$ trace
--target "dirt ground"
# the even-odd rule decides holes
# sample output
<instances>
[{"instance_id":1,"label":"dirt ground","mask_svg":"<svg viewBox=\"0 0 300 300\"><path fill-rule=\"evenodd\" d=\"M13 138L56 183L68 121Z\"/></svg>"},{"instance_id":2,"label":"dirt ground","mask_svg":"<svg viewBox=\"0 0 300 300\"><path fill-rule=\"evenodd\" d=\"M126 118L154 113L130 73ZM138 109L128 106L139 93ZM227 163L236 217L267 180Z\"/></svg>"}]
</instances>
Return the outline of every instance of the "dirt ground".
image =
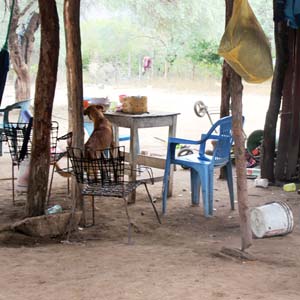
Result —
<instances>
[{"instance_id":1,"label":"dirt ground","mask_svg":"<svg viewBox=\"0 0 300 300\"><path fill-rule=\"evenodd\" d=\"M71 243L65 243L59 239L43 241L18 234L0 233L0 300L14 299L69 299L82 300L99 299L117 300L152 299L177 300L202 299L213 300L217 299L232 300L236 299L247 300L261 299L276 300L293 300L300 299L300 262L299 258L300 236L299 224L300 214L300 197L295 193L286 193L279 187L255 188L252 180L248 179L249 206L254 207L272 201L286 201L293 211L295 226L293 232L285 236L260 239L255 239L253 245L248 251L256 260L250 261L227 257L220 255L221 247L240 248L239 218L237 210L231 211L226 183L215 176L214 216L208 219L203 216L202 206L192 208L190 200L189 171L178 168L175 173L173 197L168 200L167 215L161 216L162 224L158 224L142 186L138 190L136 203L129 206L129 211L135 225L132 245L127 245L127 221L122 201L117 199L96 199L96 225L88 228L81 228L71 236ZM10 158L8 153L0 158L1 163L0 198L0 228L23 217L24 209L24 196L18 194L17 205L12 206L10 172ZM50 205L61 204L66 211L70 208L70 200L66 194L66 180L55 173L53 192ZM193 113L191 107L187 108L182 105L183 117L179 119L178 136L195 136L205 122L196 118L192 127L184 116ZM143 147L152 151L163 155L164 143L156 140L158 131L146 133L141 142ZM156 183L149 189L156 201L156 207L161 213L161 183ZM261 99L262 95L249 93L252 104ZM171 98L180 106L183 97ZM61 117L62 111L59 106L55 112L56 117ZM207 92L206 97L213 99L218 96ZM259 126L259 121L251 126Z\"/></svg>"}]
</instances>

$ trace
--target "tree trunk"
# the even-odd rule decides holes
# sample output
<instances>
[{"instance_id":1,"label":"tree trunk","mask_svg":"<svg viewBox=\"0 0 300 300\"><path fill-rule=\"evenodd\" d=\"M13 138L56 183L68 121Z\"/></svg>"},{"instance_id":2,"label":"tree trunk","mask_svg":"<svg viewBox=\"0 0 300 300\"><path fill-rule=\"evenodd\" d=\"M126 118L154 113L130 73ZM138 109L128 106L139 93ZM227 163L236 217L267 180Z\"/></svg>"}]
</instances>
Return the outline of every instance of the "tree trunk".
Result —
<instances>
[{"instance_id":1,"label":"tree trunk","mask_svg":"<svg viewBox=\"0 0 300 300\"><path fill-rule=\"evenodd\" d=\"M288 29L289 49L289 60L284 83L281 122L280 135L275 173L275 178L280 181L299 180L299 171L297 168L299 161L300 122L300 107L299 103L300 91L300 75L299 71L300 65L300 39L299 30L295 30L290 28Z\"/></svg>"},{"instance_id":2,"label":"tree trunk","mask_svg":"<svg viewBox=\"0 0 300 300\"><path fill-rule=\"evenodd\" d=\"M230 94L231 94L232 104L233 130L235 160L237 180L237 189L238 207L240 219L241 237L241 250L244 250L248 248L252 245L252 234L250 224L250 216L248 204L248 199L247 184L245 162L245 140L243 132L242 111L242 95L243 87L241 81L241 77L234 72L232 72Z\"/></svg>"},{"instance_id":3,"label":"tree trunk","mask_svg":"<svg viewBox=\"0 0 300 300\"><path fill-rule=\"evenodd\" d=\"M242 111L242 97L243 87L241 81L241 77L235 73L233 69L224 61L223 69L222 88L221 117L229 115L229 109L230 99L231 97L232 107L233 129L234 147L236 171L237 177L237 189L238 207L240 219L241 237L241 250L244 250L248 248L252 245L252 234L250 224L250 217L248 205L248 201L247 184L245 162L245 141L243 132ZM226 25L228 22L232 14L233 4L233 0L225 0L226 8Z\"/></svg>"},{"instance_id":4,"label":"tree trunk","mask_svg":"<svg viewBox=\"0 0 300 300\"><path fill-rule=\"evenodd\" d=\"M17 76L15 83L15 97L17 101L19 101L30 98L30 90L31 86L30 81L30 60L33 49L34 41L34 35L38 28L40 22L39 18L39 14L35 12L30 15L29 21L25 24L19 24L20 19L30 8L34 3L32 0L21 12L20 9L18 0L15 0L15 7L11 27L9 39L10 58L15 72ZM18 28L22 26L22 32Z\"/></svg>"},{"instance_id":5,"label":"tree trunk","mask_svg":"<svg viewBox=\"0 0 300 300\"><path fill-rule=\"evenodd\" d=\"M39 0L39 6L41 21L41 40L39 65L36 82L34 107L33 134L32 150L30 164L30 170L26 210L27 215L31 217L44 214L45 204L47 192L49 169L50 151L50 141L51 123L53 103L55 91L57 76L59 49L59 23L56 5L56 1L52 0L45 1Z\"/></svg>"},{"instance_id":6,"label":"tree trunk","mask_svg":"<svg viewBox=\"0 0 300 300\"><path fill-rule=\"evenodd\" d=\"M129 52L128 55L128 70L127 74L128 72L127 76L130 81L132 72L131 59L131 52Z\"/></svg>"},{"instance_id":7,"label":"tree trunk","mask_svg":"<svg viewBox=\"0 0 300 300\"><path fill-rule=\"evenodd\" d=\"M270 100L268 111L266 115L265 123L264 128L264 134L262 147L261 162L261 178L267 178L269 181L274 182L274 166L276 142L276 130L278 117L280 108L283 89L284 81L285 76L287 67L288 59L288 42L287 27L285 22L275 22L275 30L274 30L276 50L276 61L272 84ZM274 4L274 11L276 7Z\"/></svg>"},{"instance_id":8,"label":"tree trunk","mask_svg":"<svg viewBox=\"0 0 300 300\"><path fill-rule=\"evenodd\" d=\"M140 55L138 58L138 76L139 80L141 80L142 74L142 67L143 69L142 62L142 58Z\"/></svg>"},{"instance_id":9,"label":"tree trunk","mask_svg":"<svg viewBox=\"0 0 300 300\"><path fill-rule=\"evenodd\" d=\"M164 79L168 79L169 70L170 66L169 62L166 60L165 59L164 68Z\"/></svg>"},{"instance_id":10,"label":"tree trunk","mask_svg":"<svg viewBox=\"0 0 300 300\"><path fill-rule=\"evenodd\" d=\"M64 19L66 42L66 61L68 94L69 114L69 128L73 133L73 137L72 146L83 149L84 138L83 121L83 93L82 70L81 44L80 29L80 0L64 0ZM83 208L83 201L80 190L74 178L72 178L71 191L72 195L72 199L76 200L76 207L82 210Z\"/></svg>"},{"instance_id":11,"label":"tree trunk","mask_svg":"<svg viewBox=\"0 0 300 300\"><path fill-rule=\"evenodd\" d=\"M230 113L230 99L231 95L230 92L230 88L231 76L233 71L227 62L224 60L222 68L222 73L221 94L221 99L220 116L221 118L229 115ZM228 23L231 17L233 8L233 0L225 0L226 11L225 28L226 29Z\"/></svg>"},{"instance_id":12,"label":"tree trunk","mask_svg":"<svg viewBox=\"0 0 300 300\"><path fill-rule=\"evenodd\" d=\"M220 116L221 118L226 116L230 115L230 91L231 73L231 69L227 62L225 60L222 67L222 75L221 94L221 99Z\"/></svg>"},{"instance_id":13,"label":"tree trunk","mask_svg":"<svg viewBox=\"0 0 300 300\"><path fill-rule=\"evenodd\" d=\"M222 118L226 116L230 115L230 86L231 76L232 70L228 63L224 60L222 68L222 72L221 93L221 98L220 117ZM233 5L232 1L226 1L226 11L225 30L232 14ZM226 176L225 167L221 167L219 179L226 179Z\"/></svg>"}]
</instances>

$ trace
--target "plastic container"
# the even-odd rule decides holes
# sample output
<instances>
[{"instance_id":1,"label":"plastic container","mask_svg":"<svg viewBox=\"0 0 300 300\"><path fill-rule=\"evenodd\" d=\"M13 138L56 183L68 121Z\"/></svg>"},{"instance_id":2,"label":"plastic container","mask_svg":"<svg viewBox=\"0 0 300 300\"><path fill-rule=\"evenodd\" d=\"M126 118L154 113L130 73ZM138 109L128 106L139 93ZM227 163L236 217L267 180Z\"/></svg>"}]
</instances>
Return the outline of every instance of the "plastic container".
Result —
<instances>
[{"instance_id":1,"label":"plastic container","mask_svg":"<svg viewBox=\"0 0 300 300\"><path fill-rule=\"evenodd\" d=\"M26 192L28 189L29 174L30 160L27 158L25 158L20 164L19 168L19 172L17 180L16 189L16 191L21 192Z\"/></svg>"},{"instance_id":2,"label":"plastic container","mask_svg":"<svg viewBox=\"0 0 300 300\"><path fill-rule=\"evenodd\" d=\"M285 235L293 231L294 224L293 215L291 210L289 206L284 202L280 201L266 204L262 206L251 209L250 216L250 222L252 231L255 237L259 238L275 236L280 235Z\"/></svg>"},{"instance_id":3,"label":"plastic container","mask_svg":"<svg viewBox=\"0 0 300 300\"><path fill-rule=\"evenodd\" d=\"M89 100L85 100L84 98L83 103L83 105L84 109L88 107L90 104Z\"/></svg>"},{"instance_id":4,"label":"plastic container","mask_svg":"<svg viewBox=\"0 0 300 300\"><path fill-rule=\"evenodd\" d=\"M62 211L62 207L59 205L54 205L54 206L47 209L45 213L46 213L46 215L61 213Z\"/></svg>"},{"instance_id":5,"label":"plastic container","mask_svg":"<svg viewBox=\"0 0 300 300\"><path fill-rule=\"evenodd\" d=\"M300 185L298 184L293 183L290 183L283 185L283 190L287 192L293 192L297 191L300 187Z\"/></svg>"},{"instance_id":6,"label":"plastic container","mask_svg":"<svg viewBox=\"0 0 300 300\"><path fill-rule=\"evenodd\" d=\"M120 95L119 96L119 102L122 103L124 102L124 98L125 98L128 96L124 94Z\"/></svg>"},{"instance_id":7,"label":"plastic container","mask_svg":"<svg viewBox=\"0 0 300 300\"><path fill-rule=\"evenodd\" d=\"M247 168L247 176L250 177L259 177L261 173L261 170L258 168Z\"/></svg>"},{"instance_id":8,"label":"plastic container","mask_svg":"<svg viewBox=\"0 0 300 300\"><path fill-rule=\"evenodd\" d=\"M255 187L259 187L266 188L268 187L268 179L264 178L258 178L256 179L255 179L254 183Z\"/></svg>"}]
</instances>

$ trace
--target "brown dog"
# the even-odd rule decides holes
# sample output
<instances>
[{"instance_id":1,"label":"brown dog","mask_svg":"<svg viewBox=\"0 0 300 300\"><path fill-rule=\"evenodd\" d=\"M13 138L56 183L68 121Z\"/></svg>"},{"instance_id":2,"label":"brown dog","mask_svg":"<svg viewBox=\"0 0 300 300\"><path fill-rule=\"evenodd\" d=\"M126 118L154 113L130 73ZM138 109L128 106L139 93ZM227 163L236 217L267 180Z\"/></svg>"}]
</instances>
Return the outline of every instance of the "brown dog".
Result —
<instances>
[{"instance_id":1,"label":"brown dog","mask_svg":"<svg viewBox=\"0 0 300 300\"><path fill-rule=\"evenodd\" d=\"M85 153L85 157L91 159L96 158L96 150L102 150L107 148L114 147L113 132L111 123L106 119L103 113L104 109L102 105L89 105L84 111L84 115L86 115L93 121L94 125L94 129L91 135L87 141L84 146ZM56 170L61 176L66 177L70 177L71 173L62 170L56 162Z\"/></svg>"},{"instance_id":2,"label":"brown dog","mask_svg":"<svg viewBox=\"0 0 300 300\"><path fill-rule=\"evenodd\" d=\"M104 109L102 105L89 105L84 111L84 115L86 115L93 121L94 125L94 129L91 135L88 140L85 144L85 156L88 158L95 158L95 150L105 149L107 148L114 147L113 132L112 126L103 113Z\"/></svg>"}]
</instances>

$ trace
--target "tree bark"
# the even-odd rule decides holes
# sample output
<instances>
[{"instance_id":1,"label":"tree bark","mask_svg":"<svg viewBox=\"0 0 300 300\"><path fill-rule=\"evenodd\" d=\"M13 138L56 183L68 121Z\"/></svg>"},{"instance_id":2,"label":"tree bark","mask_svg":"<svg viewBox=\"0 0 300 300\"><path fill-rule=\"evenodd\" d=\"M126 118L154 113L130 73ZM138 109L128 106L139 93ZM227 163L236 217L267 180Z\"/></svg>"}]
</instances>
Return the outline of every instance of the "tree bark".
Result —
<instances>
[{"instance_id":1,"label":"tree bark","mask_svg":"<svg viewBox=\"0 0 300 300\"><path fill-rule=\"evenodd\" d=\"M299 161L300 122L300 107L299 103L300 91L300 75L299 71L300 65L300 37L299 30L295 30L290 28L288 30L288 48L289 52L288 59L288 67L286 73L283 90L283 96L280 133L276 166L275 171L275 176L276 180L283 181L299 180L299 171L297 168Z\"/></svg>"},{"instance_id":2,"label":"tree bark","mask_svg":"<svg viewBox=\"0 0 300 300\"><path fill-rule=\"evenodd\" d=\"M41 22L41 40L39 65L36 82L34 108L33 133L32 150L30 164L30 170L26 210L27 216L36 216L44 214L45 204L47 194L50 154L50 141L51 123L53 103L55 91L57 76L59 49L59 23L56 5L56 0L51 0L45 1L39 0L39 6Z\"/></svg>"},{"instance_id":3,"label":"tree bark","mask_svg":"<svg viewBox=\"0 0 300 300\"><path fill-rule=\"evenodd\" d=\"M222 118L226 116L230 115L230 97L231 99L230 90L230 83L232 70L227 62L224 60L222 68L222 72L221 91L221 98L220 117ZM233 5L232 1L225 1L226 7L226 11L225 30L232 14ZM219 179L226 179L226 176L225 167L221 167Z\"/></svg>"},{"instance_id":4,"label":"tree bark","mask_svg":"<svg viewBox=\"0 0 300 300\"><path fill-rule=\"evenodd\" d=\"M248 204L248 200L247 183L245 161L245 140L243 132L242 107L242 95L243 87L241 81L241 77L232 71L230 90L231 97L232 101L232 114L233 122L232 126L233 128L234 148L235 160L237 180L237 189L238 207L240 219L241 237L241 250L244 250L248 248L252 245L252 234L250 224L250 214Z\"/></svg>"},{"instance_id":5,"label":"tree bark","mask_svg":"<svg viewBox=\"0 0 300 300\"><path fill-rule=\"evenodd\" d=\"M250 224L250 216L248 204L248 199L247 184L245 162L245 140L243 132L242 98L243 86L242 87L241 77L225 62L223 66L222 89L221 117L229 115L229 107L230 99L231 97L232 109L232 114L233 122L232 126L234 142L234 149L237 180L237 189L238 207L240 219L241 237L241 250L244 250L248 248L252 245L252 234ZM228 22L232 14L233 6L233 0L225 0L226 8L226 25Z\"/></svg>"},{"instance_id":6,"label":"tree bark","mask_svg":"<svg viewBox=\"0 0 300 300\"><path fill-rule=\"evenodd\" d=\"M64 19L66 42L66 55L67 77L68 92L69 114L69 128L73 133L73 137L72 146L83 149L84 140L83 119L83 93L82 70L81 42L80 31L80 0L64 0ZM72 199L76 200L76 207L82 210L83 208L83 200L80 189L75 181L72 177L71 191L72 195Z\"/></svg>"},{"instance_id":7,"label":"tree bark","mask_svg":"<svg viewBox=\"0 0 300 300\"><path fill-rule=\"evenodd\" d=\"M230 115L230 97L231 99L230 90L231 72L232 70L226 61L224 61L222 68L222 74L221 93L221 99L220 116L221 118L226 116Z\"/></svg>"},{"instance_id":8,"label":"tree bark","mask_svg":"<svg viewBox=\"0 0 300 300\"><path fill-rule=\"evenodd\" d=\"M275 22L275 26L274 30L276 50L276 61L272 84L269 107L266 116L264 128L264 134L262 146L261 163L260 161L261 169L261 177L266 178L273 183L275 181L274 172L274 167L276 143L276 130L278 117L280 109L281 102L283 90L284 80L286 72L288 60L288 42L287 27L285 22ZM274 5L274 10L276 9L276 5Z\"/></svg>"},{"instance_id":9,"label":"tree bark","mask_svg":"<svg viewBox=\"0 0 300 300\"><path fill-rule=\"evenodd\" d=\"M25 7L23 11L20 11L19 2L18 0L15 0L15 7L10 31L9 42L10 56L13 68L17 76L15 83L15 97L17 101L19 101L30 98L30 90L31 86L30 75L30 59L32 52L35 39L34 40L34 35L38 28L40 22L39 18L39 14L35 12L31 14L30 18L26 25L24 24L19 24L20 19L30 8L34 2L32 1ZM22 33L18 28L22 25Z\"/></svg>"}]
</instances>

